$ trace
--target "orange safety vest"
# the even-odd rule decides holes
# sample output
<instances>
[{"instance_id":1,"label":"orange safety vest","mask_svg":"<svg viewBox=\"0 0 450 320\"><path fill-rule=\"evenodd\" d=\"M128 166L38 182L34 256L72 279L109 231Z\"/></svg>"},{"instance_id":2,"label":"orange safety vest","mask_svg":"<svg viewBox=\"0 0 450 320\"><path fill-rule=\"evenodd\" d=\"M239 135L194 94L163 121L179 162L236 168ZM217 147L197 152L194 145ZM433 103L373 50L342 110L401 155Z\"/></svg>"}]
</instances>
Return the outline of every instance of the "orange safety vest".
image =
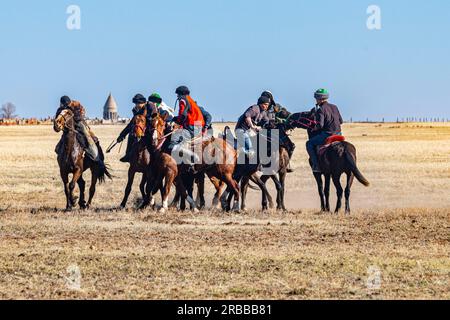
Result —
<instances>
[{"instance_id":1,"label":"orange safety vest","mask_svg":"<svg viewBox=\"0 0 450 320\"><path fill-rule=\"evenodd\" d=\"M205 125L205 121L202 113L196 102L188 95L183 98L182 100L186 103L183 110L180 106L180 116L183 116L184 120L184 121L183 125L188 126L193 126L197 123L200 123L203 128Z\"/></svg>"}]
</instances>

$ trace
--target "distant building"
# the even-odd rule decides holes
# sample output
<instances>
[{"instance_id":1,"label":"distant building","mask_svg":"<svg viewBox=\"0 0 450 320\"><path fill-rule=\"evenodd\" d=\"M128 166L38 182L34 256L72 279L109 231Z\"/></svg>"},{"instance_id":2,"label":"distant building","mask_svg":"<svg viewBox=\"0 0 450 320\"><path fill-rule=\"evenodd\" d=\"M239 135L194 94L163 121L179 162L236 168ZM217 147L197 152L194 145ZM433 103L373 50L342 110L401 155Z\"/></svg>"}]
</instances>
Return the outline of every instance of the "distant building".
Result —
<instances>
[{"instance_id":1,"label":"distant building","mask_svg":"<svg viewBox=\"0 0 450 320\"><path fill-rule=\"evenodd\" d=\"M111 93L110 93L106 102L104 106L103 115L103 119L107 122L115 123L117 122L119 117L118 112L117 104L114 98Z\"/></svg>"}]
</instances>

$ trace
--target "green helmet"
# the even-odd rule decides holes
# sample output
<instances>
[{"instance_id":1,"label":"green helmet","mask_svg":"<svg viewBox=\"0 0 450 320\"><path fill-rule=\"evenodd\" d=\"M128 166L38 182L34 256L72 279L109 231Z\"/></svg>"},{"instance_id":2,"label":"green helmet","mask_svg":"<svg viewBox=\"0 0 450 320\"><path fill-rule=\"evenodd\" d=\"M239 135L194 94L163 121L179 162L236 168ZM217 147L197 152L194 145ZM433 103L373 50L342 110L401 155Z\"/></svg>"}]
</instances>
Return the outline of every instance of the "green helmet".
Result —
<instances>
[{"instance_id":1,"label":"green helmet","mask_svg":"<svg viewBox=\"0 0 450 320\"><path fill-rule=\"evenodd\" d=\"M152 102L156 104L160 104L162 103L162 99L160 95L158 93L154 93L149 97L148 101Z\"/></svg>"},{"instance_id":2,"label":"green helmet","mask_svg":"<svg viewBox=\"0 0 450 320\"><path fill-rule=\"evenodd\" d=\"M321 88L323 89L319 89L315 92L314 97L319 100L325 100L329 99L329 94L328 90Z\"/></svg>"}]
</instances>

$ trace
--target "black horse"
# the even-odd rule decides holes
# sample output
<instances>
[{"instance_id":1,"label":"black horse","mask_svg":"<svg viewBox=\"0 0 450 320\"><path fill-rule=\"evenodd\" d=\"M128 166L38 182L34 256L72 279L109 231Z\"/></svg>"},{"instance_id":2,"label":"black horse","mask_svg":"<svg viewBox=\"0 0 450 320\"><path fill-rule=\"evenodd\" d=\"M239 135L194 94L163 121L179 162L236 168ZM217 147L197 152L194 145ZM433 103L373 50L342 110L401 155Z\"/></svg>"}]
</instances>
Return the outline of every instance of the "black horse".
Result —
<instances>
[{"instance_id":1,"label":"black horse","mask_svg":"<svg viewBox=\"0 0 450 320\"><path fill-rule=\"evenodd\" d=\"M338 213L341 209L344 190L339 179L344 172L347 176L347 181L345 191L345 210L348 215L350 212L350 198L351 188L355 177L359 182L368 187L370 183L359 170L357 166L357 162L356 149L354 145L339 138L335 142L332 136L328 141L327 145L318 148L319 164L322 173L313 173L317 183L321 204L322 211L326 212L330 212L329 194L330 194L330 183L332 179L337 191L337 203L335 213ZM289 118L288 125L294 128L302 128L307 130L310 138L319 133L315 128L314 112L292 114ZM323 175L325 179L325 186L322 178Z\"/></svg>"}]
</instances>

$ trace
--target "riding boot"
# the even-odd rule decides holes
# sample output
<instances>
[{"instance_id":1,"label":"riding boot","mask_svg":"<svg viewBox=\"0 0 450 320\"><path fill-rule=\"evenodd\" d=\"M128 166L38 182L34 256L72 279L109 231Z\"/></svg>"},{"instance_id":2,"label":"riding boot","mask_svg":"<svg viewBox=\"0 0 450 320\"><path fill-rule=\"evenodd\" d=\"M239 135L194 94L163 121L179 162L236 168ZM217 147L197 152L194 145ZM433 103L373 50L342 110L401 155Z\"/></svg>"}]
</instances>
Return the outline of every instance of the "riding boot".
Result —
<instances>
[{"instance_id":1,"label":"riding boot","mask_svg":"<svg viewBox=\"0 0 450 320\"><path fill-rule=\"evenodd\" d=\"M130 134L128 137L126 151L125 156L120 159L120 161L125 163L130 162L130 157L131 149L133 142L134 139L133 138Z\"/></svg>"},{"instance_id":2,"label":"riding boot","mask_svg":"<svg viewBox=\"0 0 450 320\"><path fill-rule=\"evenodd\" d=\"M79 122L77 128L84 139L83 147L86 154L89 158L95 162L99 162L100 158L99 151L96 141L98 142L98 139L94 136L93 135L86 124L82 122Z\"/></svg>"}]
</instances>

